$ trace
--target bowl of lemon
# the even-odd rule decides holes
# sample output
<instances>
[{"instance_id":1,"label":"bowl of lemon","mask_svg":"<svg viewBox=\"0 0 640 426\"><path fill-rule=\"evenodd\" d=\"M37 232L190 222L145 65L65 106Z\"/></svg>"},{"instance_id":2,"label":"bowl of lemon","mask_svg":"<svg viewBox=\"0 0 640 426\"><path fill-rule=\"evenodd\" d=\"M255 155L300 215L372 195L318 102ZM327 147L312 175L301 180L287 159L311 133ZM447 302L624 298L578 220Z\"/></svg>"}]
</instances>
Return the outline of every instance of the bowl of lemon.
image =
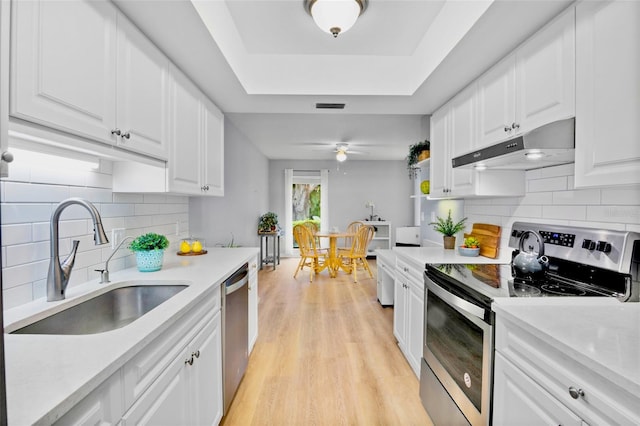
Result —
<instances>
[{"instance_id":1,"label":"bowl of lemon","mask_svg":"<svg viewBox=\"0 0 640 426\"><path fill-rule=\"evenodd\" d=\"M195 238L191 237L193 238L182 239L179 245L179 250L177 254L183 256L187 256L202 255L207 253L207 250L205 248L205 240L200 238Z\"/></svg>"}]
</instances>

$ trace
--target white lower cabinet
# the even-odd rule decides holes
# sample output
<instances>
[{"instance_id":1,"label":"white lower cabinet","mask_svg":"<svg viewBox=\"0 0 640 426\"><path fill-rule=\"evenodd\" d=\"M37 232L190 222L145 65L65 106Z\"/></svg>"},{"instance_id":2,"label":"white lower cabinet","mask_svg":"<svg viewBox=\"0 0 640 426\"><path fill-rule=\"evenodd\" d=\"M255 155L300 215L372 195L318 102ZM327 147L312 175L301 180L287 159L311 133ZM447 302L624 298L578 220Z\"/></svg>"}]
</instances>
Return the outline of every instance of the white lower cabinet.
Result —
<instances>
[{"instance_id":1,"label":"white lower cabinet","mask_svg":"<svg viewBox=\"0 0 640 426\"><path fill-rule=\"evenodd\" d=\"M538 425L614 425L640 425L640 397L622 384L617 383L594 369L591 360L584 364L580 360L537 329L534 325L511 319L508 315L496 311L493 410L493 425L504 426L525 424Z\"/></svg>"},{"instance_id":2,"label":"white lower cabinet","mask_svg":"<svg viewBox=\"0 0 640 426\"><path fill-rule=\"evenodd\" d=\"M248 300L248 336L249 340L248 345L248 353L250 354L254 346L258 336L258 305L259 301L258 294L258 259L254 258L249 264Z\"/></svg>"},{"instance_id":3,"label":"white lower cabinet","mask_svg":"<svg viewBox=\"0 0 640 426\"><path fill-rule=\"evenodd\" d=\"M128 411L122 418L122 425L150 424L203 425L217 425L222 417L222 383L220 375L221 369L221 315L219 311L207 323L190 343L179 354Z\"/></svg>"},{"instance_id":4,"label":"white lower cabinet","mask_svg":"<svg viewBox=\"0 0 640 426\"><path fill-rule=\"evenodd\" d=\"M583 424L582 420L560 403L555 398L522 372L499 353L496 352L494 368L494 399L493 424L497 426L504 425L560 425L567 426L574 425L579 426Z\"/></svg>"},{"instance_id":5,"label":"white lower cabinet","mask_svg":"<svg viewBox=\"0 0 640 426\"><path fill-rule=\"evenodd\" d=\"M424 327L424 284L422 280L422 268L397 257L396 262L394 297L394 323L393 330L401 351L418 378L420 373L420 362L422 355Z\"/></svg>"},{"instance_id":6,"label":"white lower cabinet","mask_svg":"<svg viewBox=\"0 0 640 426\"><path fill-rule=\"evenodd\" d=\"M120 370L105 381L101 385L64 415L55 422L56 425L71 425L86 426L99 425L104 426L117 424L124 410L122 399L122 382Z\"/></svg>"}]
</instances>

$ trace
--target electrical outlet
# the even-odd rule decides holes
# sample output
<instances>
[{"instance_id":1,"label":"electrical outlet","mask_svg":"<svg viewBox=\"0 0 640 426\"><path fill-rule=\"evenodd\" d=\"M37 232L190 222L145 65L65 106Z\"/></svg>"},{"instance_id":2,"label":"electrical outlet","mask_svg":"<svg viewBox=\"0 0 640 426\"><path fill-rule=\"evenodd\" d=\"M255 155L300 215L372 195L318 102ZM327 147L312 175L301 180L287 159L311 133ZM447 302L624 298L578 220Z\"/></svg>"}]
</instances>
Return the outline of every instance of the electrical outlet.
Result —
<instances>
[{"instance_id":1,"label":"electrical outlet","mask_svg":"<svg viewBox=\"0 0 640 426\"><path fill-rule=\"evenodd\" d=\"M112 231L111 242L111 246L112 250L115 249L125 236L125 228L113 228Z\"/></svg>"},{"instance_id":2,"label":"electrical outlet","mask_svg":"<svg viewBox=\"0 0 640 426\"><path fill-rule=\"evenodd\" d=\"M436 222L436 214L435 212L431 212L431 222Z\"/></svg>"}]
</instances>

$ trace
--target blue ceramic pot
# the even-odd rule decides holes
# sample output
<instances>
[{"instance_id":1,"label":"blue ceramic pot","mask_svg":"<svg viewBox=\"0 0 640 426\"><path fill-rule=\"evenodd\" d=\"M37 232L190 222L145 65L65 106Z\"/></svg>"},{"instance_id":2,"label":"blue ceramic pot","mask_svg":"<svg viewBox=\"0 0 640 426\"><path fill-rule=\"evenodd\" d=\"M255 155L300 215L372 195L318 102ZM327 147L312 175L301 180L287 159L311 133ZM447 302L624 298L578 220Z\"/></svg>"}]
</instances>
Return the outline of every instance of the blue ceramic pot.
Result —
<instances>
[{"instance_id":1,"label":"blue ceramic pot","mask_svg":"<svg viewBox=\"0 0 640 426\"><path fill-rule=\"evenodd\" d=\"M136 251L136 258L138 270L141 272L151 272L160 270L162 268L164 249L155 249L157 250L141 251Z\"/></svg>"}]
</instances>

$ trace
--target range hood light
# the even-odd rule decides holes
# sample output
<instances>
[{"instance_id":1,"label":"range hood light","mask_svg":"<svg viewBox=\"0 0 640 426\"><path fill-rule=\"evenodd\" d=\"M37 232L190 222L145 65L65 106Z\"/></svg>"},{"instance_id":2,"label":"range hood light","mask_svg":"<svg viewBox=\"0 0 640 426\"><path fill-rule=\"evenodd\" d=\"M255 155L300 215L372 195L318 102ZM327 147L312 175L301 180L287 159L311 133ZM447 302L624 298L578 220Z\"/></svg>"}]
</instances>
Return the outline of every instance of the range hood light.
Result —
<instances>
[{"instance_id":1,"label":"range hood light","mask_svg":"<svg viewBox=\"0 0 640 426\"><path fill-rule=\"evenodd\" d=\"M474 166L474 168L475 170L480 171L488 169L486 168L488 167L484 164L480 163Z\"/></svg>"},{"instance_id":2,"label":"range hood light","mask_svg":"<svg viewBox=\"0 0 640 426\"><path fill-rule=\"evenodd\" d=\"M533 161L541 159L545 156L544 152L537 150L533 150L531 151L526 153L525 155L528 160L532 160Z\"/></svg>"}]
</instances>

